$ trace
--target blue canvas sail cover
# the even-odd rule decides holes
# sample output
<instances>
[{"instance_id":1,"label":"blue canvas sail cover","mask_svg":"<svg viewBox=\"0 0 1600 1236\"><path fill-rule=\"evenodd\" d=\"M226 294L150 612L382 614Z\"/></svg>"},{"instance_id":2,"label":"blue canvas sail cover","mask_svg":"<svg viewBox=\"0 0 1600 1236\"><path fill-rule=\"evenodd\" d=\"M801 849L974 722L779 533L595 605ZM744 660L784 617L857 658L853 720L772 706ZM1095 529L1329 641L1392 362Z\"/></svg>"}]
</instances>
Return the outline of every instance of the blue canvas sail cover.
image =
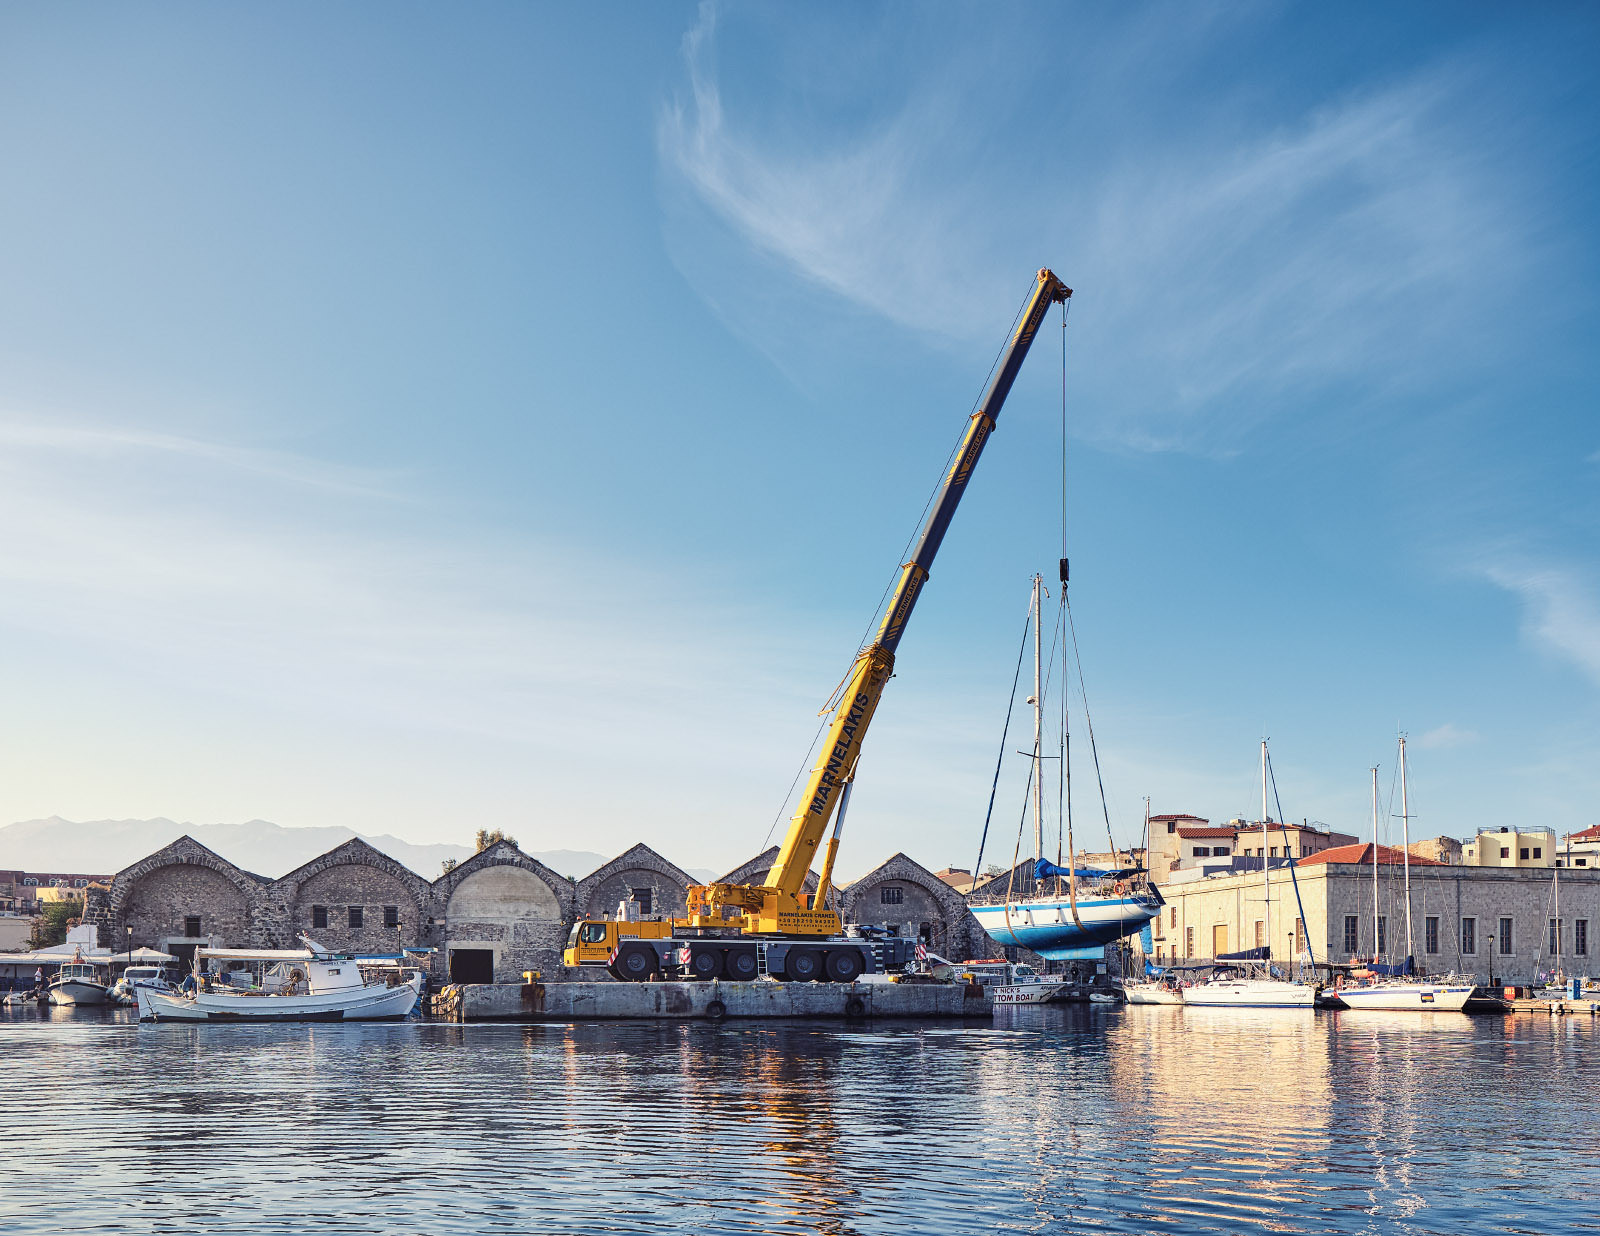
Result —
<instances>
[{"instance_id":1,"label":"blue canvas sail cover","mask_svg":"<svg viewBox=\"0 0 1600 1236\"><path fill-rule=\"evenodd\" d=\"M1035 878L1040 880L1057 877L1071 878L1074 874L1080 877L1091 878L1125 878L1139 873L1140 868L1118 869L1090 868L1088 867L1076 869L1076 874L1072 868L1059 866L1044 859L1038 859L1035 866Z\"/></svg>"},{"instance_id":2,"label":"blue canvas sail cover","mask_svg":"<svg viewBox=\"0 0 1600 1236\"><path fill-rule=\"evenodd\" d=\"M1374 973L1382 975L1410 975L1414 973L1414 960L1409 957L1402 962L1393 964L1372 963L1368 968Z\"/></svg>"}]
</instances>

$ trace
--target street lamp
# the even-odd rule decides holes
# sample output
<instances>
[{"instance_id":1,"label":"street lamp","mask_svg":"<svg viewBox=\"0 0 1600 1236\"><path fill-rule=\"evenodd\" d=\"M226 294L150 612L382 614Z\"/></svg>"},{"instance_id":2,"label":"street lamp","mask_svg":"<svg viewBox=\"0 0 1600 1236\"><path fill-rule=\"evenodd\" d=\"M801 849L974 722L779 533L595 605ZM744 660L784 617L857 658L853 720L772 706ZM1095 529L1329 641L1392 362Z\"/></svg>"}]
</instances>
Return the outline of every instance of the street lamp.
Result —
<instances>
[{"instance_id":1,"label":"street lamp","mask_svg":"<svg viewBox=\"0 0 1600 1236\"><path fill-rule=\"evenodd\" d=\"M1489 966L1489 985L1491 988L1495 986L1493 957L1494 957L1495 934L1489 932L1486 936L1489 956L1488 960Z\"/></svg>"},{"instance_id":2,"label":"street lamp","mask_svg":"<svg viewBox=\"0 0 1600 1236\"><path fill-rule=\"evenodd\" d=\"M126 940L127 948L127 961L126 966L131 966L131 951L132 947L131 943L132 931L131 925L125 925Z\"/></svg>"}]
</instances>

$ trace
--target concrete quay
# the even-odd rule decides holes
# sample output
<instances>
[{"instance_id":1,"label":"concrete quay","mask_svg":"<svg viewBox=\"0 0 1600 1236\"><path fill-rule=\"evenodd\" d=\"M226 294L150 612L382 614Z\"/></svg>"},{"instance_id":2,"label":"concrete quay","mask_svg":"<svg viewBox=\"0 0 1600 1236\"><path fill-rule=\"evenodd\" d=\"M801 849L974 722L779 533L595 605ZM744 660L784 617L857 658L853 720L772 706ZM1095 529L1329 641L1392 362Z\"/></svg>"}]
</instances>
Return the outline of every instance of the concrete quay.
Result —
<instances>
[{"instance_id":1,"label":"concrete quay","mask_svg":"<svg viewBox=\"0 0 1600 1236\"><path fill-rule=\"evenodd\" d=\"M993 1005L986 989L964 984L945 984L717 982L592 983L505 983L465 985L445 989L435 1003L436 1015L463 1022L495 1020L554 1022L581 1020L722 1020L726 1018L797 1018L863 1020L882 1017L917 1018L991 1017Z\"/></svg>"}]
</instances>

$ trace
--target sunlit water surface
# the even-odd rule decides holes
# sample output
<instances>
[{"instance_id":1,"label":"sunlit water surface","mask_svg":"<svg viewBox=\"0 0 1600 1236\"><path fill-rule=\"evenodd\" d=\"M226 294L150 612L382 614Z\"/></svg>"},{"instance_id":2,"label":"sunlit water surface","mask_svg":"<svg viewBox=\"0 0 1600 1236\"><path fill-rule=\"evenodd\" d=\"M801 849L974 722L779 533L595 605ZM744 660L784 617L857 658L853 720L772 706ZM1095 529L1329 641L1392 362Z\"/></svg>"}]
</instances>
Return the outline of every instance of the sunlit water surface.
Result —
<instances>
[{"instance_id":1,"label":"sunlit water surface","mask_svg":"<svg viewBox=\"0 0 1600 1236\"><path fill-rule=\"evenodd\" d=\"M806 1023L507 1025L388 1024L241 1026L137 1025L124 1012L56 1010L0 1013L0 1075L8 1101L7 1166L0 1180L0 1231L229 1233L566 1232L1227 1232L1556 1232L1600 1230L1600 1170L1596 1166L1596 1025L1591 1019L1193 1009L1004 1009L992 1025L881 1024L865 1030Z\"/></svg>"}]
</instances>

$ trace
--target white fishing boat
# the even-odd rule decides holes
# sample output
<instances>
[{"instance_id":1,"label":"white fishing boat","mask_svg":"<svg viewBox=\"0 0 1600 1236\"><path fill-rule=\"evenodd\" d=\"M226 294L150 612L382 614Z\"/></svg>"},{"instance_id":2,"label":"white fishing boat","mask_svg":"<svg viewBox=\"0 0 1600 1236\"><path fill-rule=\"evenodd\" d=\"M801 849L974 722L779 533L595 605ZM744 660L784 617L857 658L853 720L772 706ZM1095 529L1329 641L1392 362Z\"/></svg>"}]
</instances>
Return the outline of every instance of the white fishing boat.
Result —
<instances>
[{"instance_id":1,"label":"white fishing boat","mask_svg":"<svg viewBox=\"0 0 1600 1236\"><path fill-rule=\"evenodd\" d=\"M1042 1005L1065 999L1071 986L1059 978L1040 975L1028 963L1013 963L1002 958L963 963L958 968L965 981L974 982L989 989L994 1005Z\"/></svg>"},{"instance_id":2,"label":"white fishing boat","mask_svg":"<svg viewBox=\"0 0 1600 1236\"><path fill-rule=\"evenodd\" d=\"M236 963L228 984L209 981L192 992L170 994L145 985L134 988L141 1021L228 1021L235 1022L397 1020L410 1016L420 997L424 979L420 970L391 970L381 978L368 978L354 955L334 953L303 936L307 948L300 951L198 949L195 968L203 974L206 962ZM242 974L250 975L247 986Z\"/></svg>"},{"instance_id":3,"label":"white fishing boat","mask_svg":"<svg viewBox=\"0 0 1600 1236\"><path fill-rule=\"evenodd\" d=\"M135 988L145 986L167 993L176 994L178 990L177 976L173 970L166 966L128 966L110 990L111 999L122 1005L136 1005Z\"/></svg>"},{"instance_id":4,"label":"white fishing boat","mask_svg":"<svg viewBox=\"0 0 1600 1236\"><path fill-rule=\"evenodd\" d=\"M108 987L98 968L94 965L80 960L64 964L48 984L48 1000L53 1005L105 1005L108 1001Z\"/></svg>"}]
</instances>

